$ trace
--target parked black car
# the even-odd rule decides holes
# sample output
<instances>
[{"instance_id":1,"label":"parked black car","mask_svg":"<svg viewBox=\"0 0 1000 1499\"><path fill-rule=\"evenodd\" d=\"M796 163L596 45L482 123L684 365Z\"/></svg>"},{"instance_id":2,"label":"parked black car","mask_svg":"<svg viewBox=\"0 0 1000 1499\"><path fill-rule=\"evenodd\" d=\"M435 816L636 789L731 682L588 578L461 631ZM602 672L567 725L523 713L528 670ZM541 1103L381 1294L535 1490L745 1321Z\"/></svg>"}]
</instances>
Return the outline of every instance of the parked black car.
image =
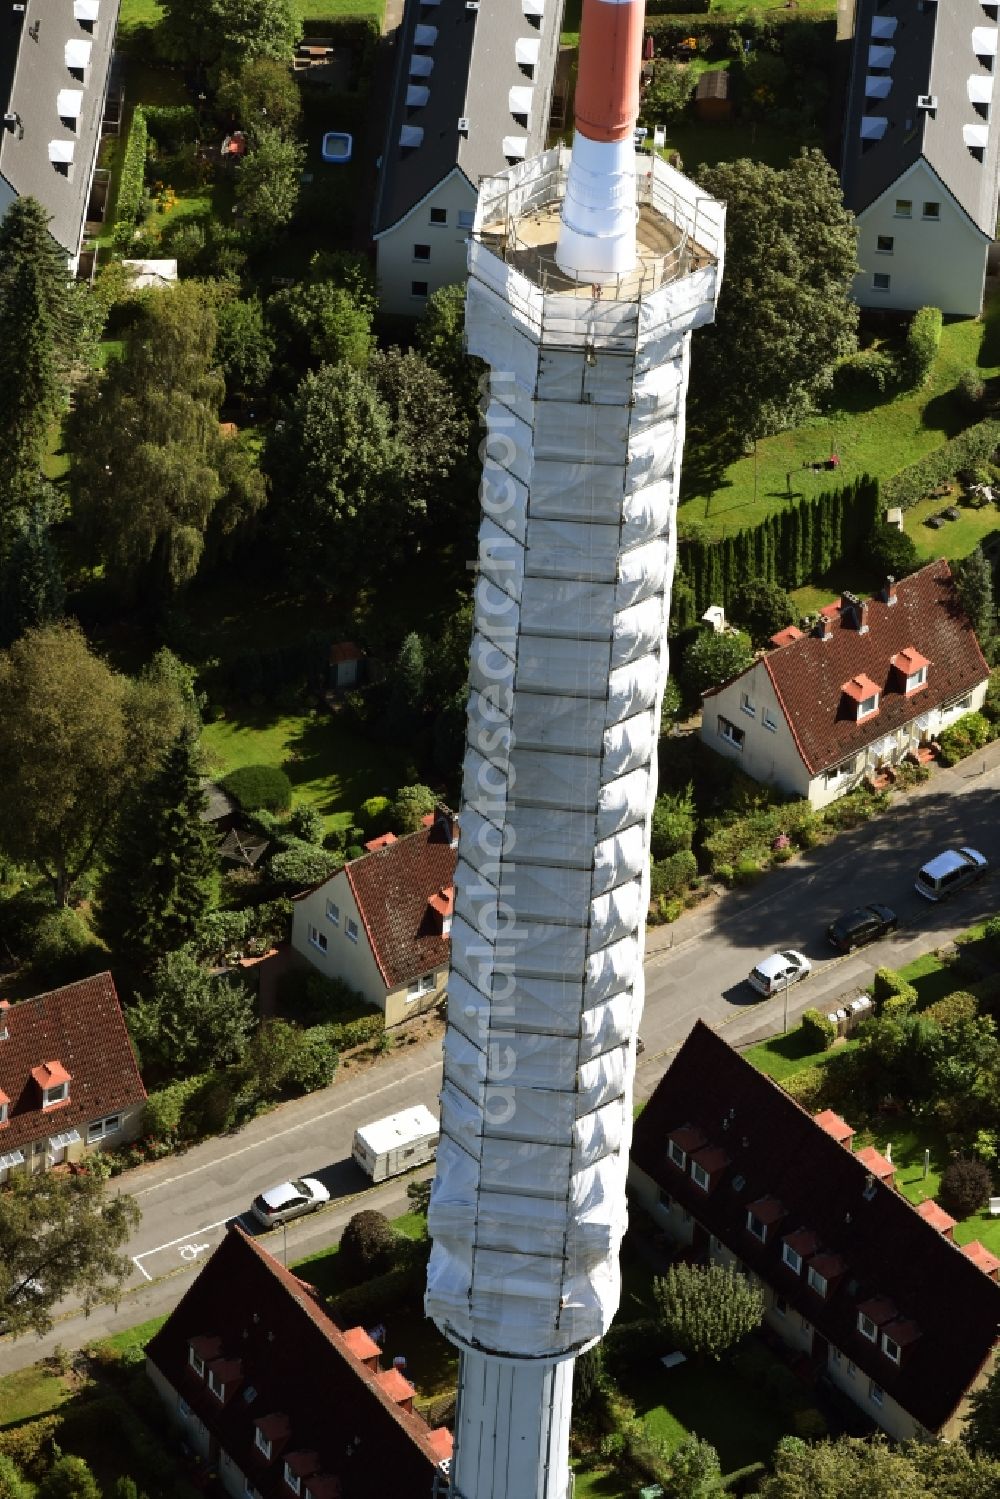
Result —
<instances>
[{"instance_id":1,"label":"parked black car","mask_svg":"<svg viewBox=\"0 0 1000 1499\"><path fill-rule=\"evenodd\" d=\"M856 947L878 939L897 929L898 921L895 911L888 907L877 903L868 906L857 908L845 914L829 926L827 933L830 942L841 951L849 952Z\"/></svg>"}]
</instances>

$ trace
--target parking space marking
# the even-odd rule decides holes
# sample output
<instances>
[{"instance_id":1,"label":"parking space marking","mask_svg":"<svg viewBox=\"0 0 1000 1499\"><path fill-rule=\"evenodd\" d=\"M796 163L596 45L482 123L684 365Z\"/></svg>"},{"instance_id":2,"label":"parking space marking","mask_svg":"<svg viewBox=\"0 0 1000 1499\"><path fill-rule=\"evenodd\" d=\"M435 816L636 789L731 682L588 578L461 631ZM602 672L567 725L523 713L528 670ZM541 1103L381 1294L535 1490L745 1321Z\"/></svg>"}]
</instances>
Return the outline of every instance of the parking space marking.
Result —
<instances>
[{"instance_id":1,"label":"parking space marking","mask_svg":"<svg viewBox=\"0 0 1000 1499\"><path fill-rule=\"evenodd\" d=\"M199 1238L209 1234L214 1230L225 1226L231 1220L225 1219L211 1224L202 1226L191 1234L183 1235L133 1256L133 1263L148 1282L152 1283L155 1277L150 1274L142 1262L151 1257L178 1246L177 1252L181 1260L189 1264L211 1248L211 1242L198 1242Z\"/></svg>"}]
</instances>

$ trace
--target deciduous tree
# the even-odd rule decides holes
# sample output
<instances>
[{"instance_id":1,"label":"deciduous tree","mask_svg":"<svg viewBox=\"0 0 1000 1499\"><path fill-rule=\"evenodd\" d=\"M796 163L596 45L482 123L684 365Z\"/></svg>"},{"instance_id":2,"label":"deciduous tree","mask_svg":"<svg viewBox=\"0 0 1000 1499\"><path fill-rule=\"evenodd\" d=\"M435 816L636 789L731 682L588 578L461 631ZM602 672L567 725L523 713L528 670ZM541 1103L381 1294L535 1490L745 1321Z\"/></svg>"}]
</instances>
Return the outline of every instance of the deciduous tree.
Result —
<instances>
[{"instance_id":1,"label":"deciduous tree","mask_svg":"<svg viewBox=\"0 0 1000 1499\"><path fill-rule=\"evenodd\" d=\"M762 1323L764 1308L762 1294L731 1266L724 1266L713 1262L705 1266L680 1263L673 1265L664 1277L654 1279L654 1297L657 1319L665 1335L679 1351L697 1358L717 1358Z\"/></svg>"},{"instance_id":2,"label":"deciduous tree","mask_svg":"<svg viewBox=\"0 0 1000 1499\"><path fill-rule=\"evenodd\" d=\"M225 73L221 79L216 99L218 109L229 114L233 121L245 127L248 122L263 119L286 136L292 137L297 134L302 114L301 95L297 80L286 61L266 56L252 56L244 59L235 71Z\"/></svg>"},{"instance_id":3,"label":"deciduous tree","mask_svg":"<svg viewBox=\"0 0 1000 1499\"><path fill-rule=\"evenodd\" d=\"M122 1250L142 1215L132 1197L119 1193L105 1197L102 1182L86 1173L67 1178L44 1173L37 1175L14 1175L0 1197L0 1332L12 1336L31 1330L41 1335L52 1326L52 1308L65 1296L75 1294L87 1311L102 1301L113 1300L133 1269L132 1261Z\"/></svg>"},{"instance_id":4,"label":"deciduous tree","mask_svg":"<svg viewBox=\"0 0 1000 1499\"><path fill-rule=\"evenodd\" d=\"M730 598L729 612L733 620L748 632L755 646L765 646L774 634L793 622L795 613L789 594L779 585L760 578L748 577L737 585Z\"/></svg>"},{"instance_id":5,"label":"deciduous tree","mask_svg":"<svg viewBox=\"0 0 1000 1499\"><path fill-rule=\"evenodd\" d=\"M160 47L170 60L197 64L207 68L214 75L220 70L232 73L247 59L268 58L289 62L301 37L301 24L292 0L162 0L163 17L159 34Z\"/></svg>"},{"instance_id":6,"label":"deciduous tree","mask_svg":"<svg viewBox=\"0 0 1000 1499\"><path fill-rule=\"evenodd\" d=\"M953 568L958 597L975 631L984 652L989 655L994 642L997 618L993 586L992 571L983 553L981 546L977 546L969 555L956 563Z\"/></svg>"},{"instance_id":7,"label":"deciduous tree","mask_svg":"<svg viewBox=\"0 0 1000 1499\"><path fill-rule=\"evenodd\" d=\"M165 954L154 967L147 997L142 997L128 1009L127 1020L129 1031L145 1066L160 1079L185 1077L241 1060L256 1026L254 999L245 986L225 976L212 975L199 961L190 947Z\"/></svg>"},{"instance_id":8,"label":"deciduous tree","mask_svg":"<svg viewBox=\"0 0 1000 1499\"><path fill-rule=\"evenodd\" d=\"M90 1468L83 1458L65 1453L57 1458L39 1485L38 1493L39 1499L101 1499L101 1491Z\"/></svg>"},{"instance_id":9,"label":"deciduous tree","mask_svg":"<svg viewBox=\"0 0 1000 1499\"><path fill-rule=\"evenodd\" d=\"M753 662L753 651L749 636L742 632L725 631L721 634L706 628L685 651L680 667L679 676L687 698L693 704L697 704L705 691L730 680L746 669Z\"/></svg>"},{"instance_id":10,"label":"deciduous tree","mask_svg":"<svg viewBox=\"0 0 1000 1499\"><path fill-rule=\"evenodd\" d=\"M845 1437L812 1445L789 1436L778 1443L771 1472L758 1482L757 1499L839 1499L928 1499L997 1499L1000 1494L1000 1465L973 1457L956 1445L912 1442L895 1448L882 1439L867 1440Z\"/></svg>"},{"instance_id":11,"label":"deciduous tree","mask_svg":"<svg viewBox=\"0 0 1000 1499\"><path fill-rule=\"evenodd\" d=\"M302 144L283 135L281 131L267 124L257 124L251 132L250 147L239 166L235 192L237 202L251 230L262 239L270 239L293 218L299 198L300 178L305 158L305 149Z\"/></svg>"}]
</instances>

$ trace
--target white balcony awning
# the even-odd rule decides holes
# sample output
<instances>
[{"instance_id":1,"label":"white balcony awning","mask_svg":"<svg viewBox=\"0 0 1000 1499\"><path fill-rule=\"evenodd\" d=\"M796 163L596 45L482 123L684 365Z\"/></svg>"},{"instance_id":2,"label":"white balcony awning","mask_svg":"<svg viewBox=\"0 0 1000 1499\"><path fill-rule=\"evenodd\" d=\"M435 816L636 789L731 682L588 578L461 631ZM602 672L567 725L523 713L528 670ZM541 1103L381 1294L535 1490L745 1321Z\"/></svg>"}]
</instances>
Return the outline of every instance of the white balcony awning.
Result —
<instances>
[{"instance_id":1,"label":"white balcony awning","mask_svg":"<svg viewBox=\"0 0 1000 1499\"><path fill-rule=\"evenodd\" d=\"M422 144L424 135L423 128L418 126L403 125L400 134L400 145L405 148L416 148Z\"/></svg>"},{"instance_id":2,"label":"white balcony awning","mask_svg":"<svg viewBox=\"0 0 1000 1499\"><path fill-rule=\"evenodd\" d=\"M521 0L522 13L527 17L540 17L544 15L544 10L545 0Z\"/></svg>"},{"instance_id":3,"label":"white balcony awning","mask_svg":"<svg viewBox=\"0 0 1000 1499\"><path fill-rule=\"evenodd\" d=\"M537 66L540 48L540 38L518 38L515 43L515 58L518 66Z\"/></svg>"},{"instance_id":4,"label":"white balcony awning","mask_svg":"<svg viewBox=\"0 0 1000 1499\"><path fill-rule=\"evenodd\" d=\"M865 95L869 98L884 98L888 96L892 86L892 78L887 75L867 75L865 83Z\"/></svg>"},{"instance_id":5,"label":"white balcony awning","mask_svg":"<svg viewBox=\"0 0 1000 1499\"><path fill-rule=\"evenodd\" d=\"M63 89L58 92L57 99L57 113L61 119L78 119L82 113L83 91L76 89Z\"/></svg>"},{"instance_id":6,"label":"white balcony awning","mask_svg":"<svg viewBox=\"0 0 1000 1499\"><path fill-rule=\"evenodd\" d=\"M66 42L64 57L66 67L70 69L84 69L89 65L92 51L92 41L82 39L74 39Z\"/></svg>"},{"instance_id":7,"label":"white balcony awning","mask_svg":"<svg viewBox=\"0 0 1000 1499\"><path fill-rule=\"evenodd\" d=\"M427 77L431 74L434 64L433 58L425 55L415 54L410 58L409 75L415 77Z\"/></svg>"},{"instance_id":8,"label":"white balcony awning","mask_svg":"<svg viewBox=\"0 0 1000 1499\"><path fill-rule=\"evenodd\" d=\"M865 140L877 140L883 137L887 128L887 119L883 116L863 116L861 122L861 138Z\"/></svg>"},{"instance_id":9,"label":"white balcony awning","mask_svg":"<svg viewBox=\"0 0 1000 1499\"><path fill-rule=\"evenodd\" d=\"M973 103L990 103L993 97L994 85L994 75L973 75L968 78L967 87L969 100Z\"/></svg>"},{"instance_id":10,"label":"white balcony awning","mask_svg":"<svg viewBox=\"0 0 1000 1499\"><path fill-rule=\"evenodd\" d=\"M512 86L509 91L509 110L512 115L518 115L529 116L531 111L534 91L531 86Z\"/></svg>"},{"instance_id":11,"label":"white balcony awning","mask_svg":"<svg viewBox=\"0 0 1000 1499\"><path fill-rule=\"evenodd\" d=\"M431 47L435 45L438 37L438 27L419 23L415 28L414 37L414 45L423 46Z\"/></svg>"},{"instance_id":12,"label":"white balcony awning","mask_svg":"<svg viewBox=\"0 0 1000 1499\"><path fill-rule=\"evenodd\" d=\"M505 158L513 158L522 159L526 156L527 146L527 137L510 135L503 138L502 147L502 153Z\"/></svg>"},{"instance_id":13,"label":"white balcony awning","mask_svg":"<svg viewBox=\"0 0 1000 1499\"><path fill-rule=\"evenodd\" d=\"M16 1149L14 1151L0 1155L0 1170L8 1170L24 1164L25 1158L23 1151Z\"/></svg>"},{"instance_id":14,"label":"white balcony awning","mask_svg":"<svg viewBox=\"0 0 1000 1499\"><path fill-rule=\"evenodd\" d=\"M871 33L872 39L890 39L895 33L898 22L896 17L890 16L874 16L872 22Z\"/></svg>"},{"instance_id":15,"label":"white balcony awning","mask_svg":"<svg viewBox=\"0 0 1000 1499\"><path fill-rule=\"evenodd\" d=\"M868 68L891 68L894 60L895 52L894 47L882 45L870 45L868 55Z\"/></svg>"},{"instance_id":16,"label":"white balcony awning","mask_svg":"<svg viewBox=\"0 0 1000 1499\"><path fill-rule=\"evenodd\" d=\"M98 19L99 11L99 0L74 0L73 13L75 19L79 22L86 22L93 23Z\"/></svg>"},{"instance_id":17,"label":"white balcony awning","mask_svg":"<svg viewBox=\"0 0 1000 1499\"><path fill-rule=\"evenodd\" d=\"M997 52L998 27L975 27L972 31L972 49L976 56L995 56Z\"/></svg>"},{"instance_id":18,"label":"white balcony awning","mask_svg":"<svg viewBox=\"0 0 1000 1499\"><path fill-rule=\"evenodd\" d=\"M429 88L423 85L410 84L407 89L406 98L406 107L411 108L419 108L425 106L428 102L430 93Z\"/></svg>"},{"instance_id":19,"label":"white balcony awning","mask_svg":"<svg viewBox=\"0 0 1000 1499\"><path fill-rule=\"evenodd\" d=\"M55 1150L65 1148L81 1141L81 1135L77 1129L73 1128L65 1132L50 1137L48 1142L50 1150Z\"/></svg>"},{"instance_id":20,"label":"white balcony awning","mask_svg":"<svg viewBox=\"0 0 1000 1499\"><path fill-rule=\"evenodd\" d=\"M48 148L48 157L51 163L72 163L74 159L75 142L63 140L54 139L49 141Z\"/></svg>"},{"instance_id":21,"label":"white balcony awning","mask_svg":"<svg viewBox=\"0 0 1000 1499\"><path fill-rule=\"evenodd\" d=\"M963 126L963 140L966 146L976 149L983 149L988 145L989 135L989 128L986 123L968 124Z\"/></svg>"}]
</instances>

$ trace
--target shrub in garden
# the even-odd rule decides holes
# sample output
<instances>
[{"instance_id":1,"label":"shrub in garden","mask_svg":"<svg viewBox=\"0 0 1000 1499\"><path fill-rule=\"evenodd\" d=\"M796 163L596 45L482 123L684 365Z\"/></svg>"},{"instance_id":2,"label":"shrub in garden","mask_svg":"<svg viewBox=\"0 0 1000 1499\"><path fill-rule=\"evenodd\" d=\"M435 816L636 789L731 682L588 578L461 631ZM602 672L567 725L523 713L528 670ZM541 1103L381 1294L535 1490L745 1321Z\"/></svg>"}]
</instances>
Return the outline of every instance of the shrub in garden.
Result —
<instances>
[{"instance_id":1,"label":"shrub in garden","mask_svg":"<svg viewBox=\"0 0 1000 1499\"><path fill-rule=\"evenodd\" d=\"M939 1204L957 1220L965 1219L980 1209L987 1201L993 1190L992 1175L987 1165L980 1160L958 1157L949 1163L942 1175L938 1196Z\"/></svg>"},{"instance_id":2,"label":"shrub in garden","mask_svg":"<svg viewBox=\"0 0 1000 1499\"><path fill-rule=\"evenodd\" d=\"M116 222L113 235L114 248L120 251L130 248L143 200L147 147L147 125L143 109L137 105L134 110L122 162L116 207Z\"/></svg>"},{"instance_id":3,"label":"shrub in garden","mask_svg":"<svg viewBox=\"0 0 1000 1499\"><path fill-rule=\"evenodd\" d=\"M881 575L891 574L895 579L906 577L922 564L912 537L892 526L878 525L869 538L867 548L867 560L872 568Z\"/></svg>"},{"instance_id":4,"label":"shrub in garden","mask_svg":"<svg viewBox=\"0 0 1000 1499\"><path fill-rule=\"evenodd\" d=\"M914 314L907 334L904 359L904 367L911 386L919 387L925 384L931 373L939 349L944 318L940 309L932 307L922 307Z\"/></svg>"},{"instance_id":5,"label":"shrub in garden","mask_svg":"<svg viewBox=\"0 0 1000 1499\"><path fill-rule=\"evenodd\" d=\"M837 365L834 374L834 388L839 397L849 397L856 395L883 395L900 383L900 367L898 361L885 351L874 349L866 349L844 359Z\"/></svg>"},{"instance_id":6,"label":"shrub in garden","mask_svg":"<svg viewBox=\"0 0 1000 1499\"><path fill-rule=\"evenodd\" d=\"M693 788L690 782L683 791L677 794L663 793L656 798L651 822L651 850L654 861L664 860L683 850L690 850L696 826L696 814L693 796Z\"/></svg>"},{"instance_id":7,"label":"shrub in garden","mask_svg":"<svg viewBox=\"0 0 1000 1499\"><path fill-rule=\"evenodd\" d=\"M268 875L273 884L292 894L324 881L342 862L336 853L315 844L295 839L289 840L285 848L270 859L267 866Z\"/></svg>"},{"instance_id":8,"label":"shrub in garden","mask_svg":"<svg viewBox=\"0 0 1000 1499\"><path fill-rule=\"evenodd\" d=\"M61 1420L57 1415L48 1415L0 1430L0 1453L10 1458L19 1470L29 1479L38 1482L50 1465L52 1445Z\"/></svg>"},{"instance_id":9,"label":"shrub in garden","mask_svg":"<svg viewBox=\"0 0 1000 1499\"><path fill-rule=\"evenodd\" d=\"M400 834L408 834L419 830L424 816L434 811L438 800L434 793L426 786L418 783L403 787L398 791L389 813L389 820L393 830Z\"/></svg>"},{"instance_id":10,"label":"shrub in garden","mask_svg":"<svg viewBox=\"0 0 1000 1499\"><path fill-rule=\"evenodd\" d=\"M373 796L363 801L357 810L357 820L366 837L371 838L379 836L388 830L391 815L392 803L387 796Z\"/></svg>"},{"instance_id":11,"label":"shrub in garden","mask_svg":"<svg viewBox=\"0 0 1000 1499\"><path fill-rule=\"evenodd\" d=\"M278 978L278 1008L292 1018L311 1024L352 1017L370 1009L363 997L338 977L329 977L310 967L306 969L289 969Z\"/></svg>"},{"instance_id":12,"label":"shrub in garden","mask_svg":"<svg viewBox=\"0 0 1000 1499\"><path fill-rule=\"evenodd\" d=\"M956 387L956 392L962 404L967 410L974 411L981 407L985 396L986 387L980 372L973 367L962 371L959 377Z\"/></svg>"},{"instance_id":13,"label":"shrub in garden","mask_svg":"<svg viewBox=\"0 0 1000 1499\"><path fill-rule=\"evenodd\" d=\"M802 1029L810 1051L826 1050L831 1047L837 1035L837 1027L830 1019L814 1008L809 1008L802 1014Z\"/></svg>"},{"instance_id":14,"label":"shrub in garden","mask_svg":"<svg viewBox=\"0 0 1000 1499\"><path fill-rule=\"evenodd\" d=\"M972 426L918 461L886 479L881 486L881 501L884 506L908 508L922 499L937 485L948 482L964 469L992 461L1000 441L1000 421L987 419Z\"/></svg>"},{"instance_id":15,"label":"shrub in garden","mask_svg":"<svg viewBox=\"0 0 1000 1499\"><path fill-rule=\"evenodd\" d=\"M945 1028L975 1019L979 1012L979 1002L973 994L959 990L939 1000L922 1011L923 1018Z\"/></svg>"},{"instance_id":16,"label":"shrub in garden","mask_svg":"<svg viewBox=\"0 0 1000 1499\"><path fill-rule=\"evenodd\" d=\"M29 967L35 980L53 988L93 975L108 966L108 948L95 937L87 924L75 910L65 907L50 911L41 920L35 930Z\"/></svg>"},{"instance_id":17,"label":"shrub in garden","mask_svg":"<svg viewBox=\"0 0 1000 1499\"><path fill-rule=\"evenodd\" d=\"M233 798L244 812L252 812L262 808L275 813L286 812L291 807L292 790L291 783L286 773L278 767L267 765L251 765L236 769L223 778L220 784Z\"/></svg>"},{"instance_id":18,"label":"shrub in garden","mask_svg":"<svg viewBox=\"0 0 1000 1499\"><path fill-rule=\"evenodd\" d=\"M887 968L880 968L876 971L872 987L872 997L876 1010L880 1013L909 1013L915 1008L917 996L915 988L905 980L894 970Z\"/></svg>"},{"instance_id":19,"label":"shrub in garden","mask_svg":"<svg viewBox=\"0 0 1000 1499\"><path fill-rule=\"evenodd\" d=\"M981 748L993 738L993 728L988 719L980 712L972 712L961 717L953 724L941 732L938 737L940 748L939 760L943 766L952 765Z\"/></svg>"},{"instance_id":20,"label":"shrub in garden","mask_svg":"<svg viewBox=\"0 0 1000 1499\"><path fill-rule=\"evenodd\" d=\"M12 1459L0 1452L0 1499L32 1499L34 1490L32 1486L23 1478Z\"/></svg>"},{"instance_id":21,"label":"shrub in garden","mask_svg":"<svg viewBox=\"0 0 1000 1499\"><path fill-rule=\"evenodd\" d=\"M693 853L687 848L655 862L652 866L650 888L653 898L679 896L686 892L697 877L697 861Z\"/></svg>"},{"instance_id":22,"label":"shrub in garden","mask_svg":"<svg viewBox=\"0 0 1000 1499\"><path fill-rule=\"evenodd\" d=\"M344 1230L339 1247L339 1264L345 1274L358 1282L382 1274L393 1268L397 1255L397 1242L399 1237L383 1213L369 1209L354 1214Z\"/></svg>"},{"instance_id":23,"label":"shrub in garden","mask_svg":"<svg viewBox=\"0 0 1000 1499\"><path fill-rule=\"evenodd\" d=\"M379 1039L385 1033L385 1018L381 1013L372 1013L355 1020L328 1026L327 1029L332 1043L342 1049L351 1049Z\"/></svg>"},{"instance_id":24,"label":"shrub in garden","mask_svg":"<svg viewBox=\"0 0 1000 1499\"><path fill-rule=\"evenodd\" d=\"M305 804L300 804L292 810L286 821L285 826L289 834L307 844L320 845L324 842L325 826L323 817L315 808Z\"/></svg>"},{"instance_id":25,"label":"shrub in garden","mask_svg":"<svg viewBox=\"0 0 1000 1499\"><path fill-rule=\"evenodd\" d=\"M101 1493L93 1474L88 1465L82 1458L66 1454L59 1457L48 1471L38 1489L38 1499L101 1499Z\"/></svg>"},{"instance_id":26,"label":"shrub in garden","mask_svg":"<svg viewBox=\"0 0 1000 1499\"><path fill-rule=\"evenodd\" d=\"M180 1135L186 1105L189 1099L206 1080L207 1074L173 1083L149 1093L144 1109L142 1127L143 1134L151 1136L155 1139L169 1141Z\"/></svg>"},{"instance_id":27,"label":"shrub in garden","mask_svg":"<svg viewBox=\"0 0 1000 1499\"><path fill-rule=\"evenodd\" d=\"M678 1263L672 1266L665 1277L653 1279L653 1294L657 1319L664 1334L676 1349L690 1356L717 1358L761 1324L764 1308L762 1293L732 1267L710 1262L707 1266Z\"/></svg>"},{"instance_id":28,"label":"shrub in garden","mask_svg":"<svg viewBox=\"0 0 1000 1499\"><path fill-rule=\"evenodd\" d=\"M337 1069L339 1054L331 1039L329 1026L316 1026L302 1032L286 1075L286 1089L297 1094L304 1094L329 1086L332 1082Z\"/></svg>"}]
</instances>

